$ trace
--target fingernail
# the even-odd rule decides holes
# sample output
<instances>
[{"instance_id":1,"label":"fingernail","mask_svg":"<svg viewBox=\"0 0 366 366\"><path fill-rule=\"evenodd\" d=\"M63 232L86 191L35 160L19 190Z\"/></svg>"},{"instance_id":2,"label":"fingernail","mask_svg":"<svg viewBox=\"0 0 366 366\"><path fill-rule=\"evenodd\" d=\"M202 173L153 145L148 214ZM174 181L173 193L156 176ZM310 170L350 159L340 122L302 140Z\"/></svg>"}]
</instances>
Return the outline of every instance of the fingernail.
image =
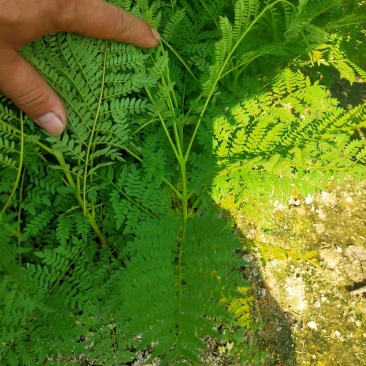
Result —
<instances>
[{"instance_id":1,"label":"fingernail","mask_svg":"<svg viewBox=\"0 0 366 366\"><path fill-rule=\"evenodd\" d=\"M156 29L152 28L151 27L152 31L152 32L157 41L159 42L161 41L161 37L159 33Z\"/></svg>"},{"instance_id":2,"label":"fingernail","mask_svg":"<svg viewBox=\"0 0 366 366\"><path fill-rule=\"evenodd\" d=\"M61 134L64 131L65 127L64 123L61 120L55 113L51 112L45 114L37 119L37 123L45 130L51 134L57 136Z\"/></svg>"}]
</instances>

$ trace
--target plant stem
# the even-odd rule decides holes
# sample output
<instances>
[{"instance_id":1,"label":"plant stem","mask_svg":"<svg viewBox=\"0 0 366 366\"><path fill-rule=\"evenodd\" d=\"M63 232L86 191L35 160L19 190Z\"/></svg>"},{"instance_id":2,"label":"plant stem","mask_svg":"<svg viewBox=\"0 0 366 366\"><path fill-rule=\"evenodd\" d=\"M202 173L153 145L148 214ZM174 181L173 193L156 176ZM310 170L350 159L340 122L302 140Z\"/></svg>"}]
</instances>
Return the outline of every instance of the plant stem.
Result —
<instances>
[{"instance_id":1,"label":"plant stem","mask_svg":"<svg viewBox=\"0 0 366 366\"><path fill-rule=\"evenodd\" d=\"M193 73L190 68L184 61L177 51L166 41L163 38L162 40L163 44L165 44L175 55L183 65L189 73L193 78L195 80L197 80L197 78Z\"/></svg>"},{"instance_id":2,"label":"plant stem","mask_svg":"<svg viewBox=\"0 0 366 366\"><path fill-rule=\"evenodd\" d=\"M97 235L103 245L108 244L108 240L104 234L100 229L93 216L86 207L86 204L80 194L80 191L78 191L74 181L68 169L67 170L67 165L64 159L62 154L56 150L52 150L53 155L55 156L64 172L66 177L67 181L71 188L73 188L74 195L80 206L80 207L84 209L84 214L89 220L91 226Z\"/></svg>"},{"instance_id":3,"label":"plant stem","mask_svg":"<svg viewBox=\"0 0 366 366\"><path fill-rule=\"evenodd\" d=\"M20 143L19 160L19 164L16 179L13 186L12 190L0 213L0 222L2 216L10 203L13 197L18 186L22 170L23 165L24 149L24 139L23 122L24 122L23 118L23 114L21 111L20 116L20 129L21 127L20 134Z\"/></svg>"},{"instance_id":4,"label":"plant stem","mask_svg":"<svg viewBox=\"0 0 366 366\"><path fill-rule=\"evenodd\" d=\"M158 115L158 116L161 122L162 126L169 141L172 148L177 159L178 161L179 159L179 155L174 143L168 129L162 116L159 112ZM152 97L151 92L146 87L146 92L151 101L153 102L154 100Z\"/></svg>"},{"instance_id":5,"label":"plant stem","mask_svg":"<svg viewBox=\"0 0 366 366\"><path fill-rule=\"evenodd\" d=\"M73 188L74 195L81 208L85 208L84 202L70 172L61 152L60 152L49 147L37 140L30 140L34 143L40 147L48 153L53 155L57 160L59 164L62 169L68 183L71 188ZM102 244L108 244L108 240L102 231L101 231L92 215L86 209L86 214L91 226L97 235ZM0 119L0 124L6 125L10 129L17 134L19 138L24 139L29 137L20 130L14 127Z\"/></svg>"},{"instance_id":6,"label":"plant stem","mask_svg":"<svg viewBox=\"0 0 366 366\"><path fill-rule=\"evenodd\" d=\"M89 138L86 154L85 161L85 165L83 183L83 207L84 215L86 215L87 210L86 205L87 201L86 200L86 185L89 161L92 144L96 131L96 127L99 117L100 112L101 104L103 97L105 82L106 59L107 56L106 45L104 51L103 72L101 82L101 88L99 98L98 106L95 115L91 132Z\"/></svg>"},{"instance_id":7,"label":"plant stem","mask_svg":"<svg viewBox=\"0 0 366 366\"><path fill-rule=\"evenodd\" d=\"M245 30L240 36L229 52L227 56L220 67L216 77L208 94L205 102L203 106L196 125L195 129L190 140L187 150L185 154L185 161L187 161L197 133L202 120L211 99L218 83L221 78L224 71L228 63L231 59L235 51L249 32L258 21L266 12L277 4L281 2L289 4L293 8L295 9L294 5L286 0L278 0L273 3L266 6L253 20Z\"/></svg>"},{"instance_id":8,"label":"plant stem","mask_svg":"<svg viewBox=\"0 0 366 366\"><path fill-rule=\"evenodd\" d=\"M186 161L185 163L183 156L180 162L180 167L182 183L181 204L182 202L182 213L184 225L186 223L188 216L188 203L187 184L187 180Z\"/></svg>"}]
</instances>

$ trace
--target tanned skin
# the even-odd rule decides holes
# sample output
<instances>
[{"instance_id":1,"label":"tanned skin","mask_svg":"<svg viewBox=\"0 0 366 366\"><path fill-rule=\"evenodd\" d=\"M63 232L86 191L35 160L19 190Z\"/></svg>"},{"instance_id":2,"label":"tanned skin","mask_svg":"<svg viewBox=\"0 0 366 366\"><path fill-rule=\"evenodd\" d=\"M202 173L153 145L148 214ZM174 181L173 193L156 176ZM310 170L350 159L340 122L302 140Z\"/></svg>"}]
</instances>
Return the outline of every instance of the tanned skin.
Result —
<instances>
[{"instance_id":1,"label":"tanned skin","mask_svg":"<svg viewBox=\"0 0 366 366\"><path fill-rule=\"evenodd\" d=\"M67 126L67 116L62 102L57 94L42 78L33 68L30 64L21 57L18 52L24 46L47 34L60 31L77 33L85 36L128 43L144 48L153 48L159 44L160 36L158 32L150 27L146 22L102 0L0 0L0 91L9 98L34 121L52 135L60 135Z\"/></svg>"}]
</instances>

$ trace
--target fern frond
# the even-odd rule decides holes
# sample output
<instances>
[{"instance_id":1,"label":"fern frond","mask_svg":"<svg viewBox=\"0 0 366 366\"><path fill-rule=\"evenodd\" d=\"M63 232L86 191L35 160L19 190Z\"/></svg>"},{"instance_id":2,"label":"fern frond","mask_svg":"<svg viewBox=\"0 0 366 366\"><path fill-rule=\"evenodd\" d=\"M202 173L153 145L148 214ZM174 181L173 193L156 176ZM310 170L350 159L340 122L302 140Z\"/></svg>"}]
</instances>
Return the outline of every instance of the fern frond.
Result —
<instances>
[{"instance_id":1,"label":"fern frond","mask_svg":"<svg viewBox=\"0 0 366 366\"><path fill-rule=\"evenodd\" d=\"M114 210L116 226L117 230L124 226L124 233L134 233L137 229L141 221L144 221L150 217L165 216L170 206L169 198L166 195L166 187L161 187L162 183L161 179L152 179L151 175L144 175L133 165L129 167L125 166L117 176L116 189L111 190L110 201Z\"/></svg>"},{"instance_id":2,"label":"fern frond","mask_svg":"<svg viewBox=\"0 0 366 366\"><path fill-rule=\"evenodd\" d=\"M362 104L348 111L341 108L326 87L333 74L326 67L332 66L351 82L365 75L362 65L365 46L359 41L365 33L361 15L365 5L350 5L339 0L299 1L297 8L292 1L222 0L156 0L111 0L162 31L163 41L156 49L142 50L133 46L105 40L87 39L74 34L51 34L24 48L22 54L54 88L65 104L69 126L60 138L46 136L7 99L0 95L0 205L6 204L0 218L0 362L10 366L74 362L76 355L83 355L83 362L108 365L133 363L137 352L144 350L163 364L200 364L207 337L227 340L235 326L251 327L246 291L248 287L239 270L244 263L237 254L242 246L215 212L226 209L235 215L240 214L258 226L270 226L274 201L286 202L294 190L300 195L313 195L331 179L339 181L350 175L357 180L365 177L366 151L364 141L351 139L354 129L365 127L366 107Z\"/></svg>"},{"instance_id":3,"label":"fern frond","mask_svg":"<svg viewBox=\"0 0 366 366\"><path fill-rule=\"evenodd\" d=\"M205 345L202 338L209 335L219 337L219 333L213 330L214 318L229 316L220 300L225 292L229 297L236 293L235 283L242 283L239 273L231 270L243 264L233 251L240 244L232 239L224 224L216 218L206 217L189 220L183 238L180 238L181 223L172 216L158 222L150 220L139 227L136 241L130 244L129 254L130 258L116 283L116 292L127 295L125 302L119 306L116 304L111 307L115 309L114 316L125 325L121 327L131 339L136 334L141 335L141 341L136 345L137 349L143 349L147 346L153 344L152 358L165 353L162 364L185 360L195 363L199 362L199 352ZM177 250L177 243L182 239L181 248ZM207 233L202 237L202 229ZM170 265L176 262L176 266Z\"/></svg>"},{"instance_id":4,"label":"fern frond","mask_svg":"<svg viewBox=\"0 0 366 366\"><path fill-rule=\"evenodd\" d=\"M23 236L25 240L31 236L36 236L49 224L53 217L52 213L50 211L46 210L35 217L28 223L24 230Z\"/></svg>"},{"instance_id":5,"label":"fern frond","mask_svg":"<svg viewBox=\"0 0 366 366\"><path fill-rule=\"evenodd\" d=\"M231 111L218 117L213 126L214 150L219 160L221 171L214 179L213 197L229 210L237 209L255 222L266 223L264 216L266 201L285 200L290 193L292 184L306 196L310 191L313 195L319 187L319 181L325 182L336 172L338 177L345 177L347 172L355 177L360 177L363 173L364 150L362 141L347 143L351 130L365 125L365 105L361 105L347 112L338 106L337 100L330 98L326 90L316 81L313 85L309 78L298 72L287 69L277 79L272 87L272 91L253 98L248 98L240 105L236 105ZM261 217L253 217L250 211L260 213ZM241 163L236 162L240 156Z\"/></svg>"},{"instance_id":6,"label":"fern frond","mask_svg":"<svg viewBox=\"0 0 366 366\"><path fill-rule=\"evenodd\" d=\"M260 5L258 0L235 0L235 6L234 10L235 14L235 18L233 30L233 37L234 41L238 40L241 33L246 30L255 17L258 11Z\"/></svg>"},{"instance_id":7,"label":"fern frond","mask_svg":"<svg viewBox=\"0 0 366 366\"><path fill-rule=\"evenodd\" d=\"M165 41L169 42L170 38L174 35L174 31L177 25L185 16L186 9L182 8L177 10L170 19L168 23L167 22L165 26L162 34Z\"/></svg>"}]
</instances>

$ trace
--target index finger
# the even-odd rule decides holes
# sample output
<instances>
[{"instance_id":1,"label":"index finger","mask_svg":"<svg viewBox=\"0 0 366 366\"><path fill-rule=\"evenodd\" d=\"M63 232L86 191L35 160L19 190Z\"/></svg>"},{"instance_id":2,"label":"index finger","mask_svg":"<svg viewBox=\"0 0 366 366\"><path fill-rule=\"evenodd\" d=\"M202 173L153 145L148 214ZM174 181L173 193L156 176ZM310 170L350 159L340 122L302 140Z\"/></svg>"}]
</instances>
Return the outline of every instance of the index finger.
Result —
<instances>
[{"instance_id":1,"label":"index finger","mask_svg":"<svg viewBox=\"0 0 366 366\"><path fill-rule=\"evenodd\" d=\"M71 32L76 33L90 37L112 40L132 44L144 48L150 48L155 47L159 44L160 36L158 32L150 27L148 23L111 4L101 0L54 0L56 5L54 12L51 17L57 31Z\"/></svg>"}]
</instances>

